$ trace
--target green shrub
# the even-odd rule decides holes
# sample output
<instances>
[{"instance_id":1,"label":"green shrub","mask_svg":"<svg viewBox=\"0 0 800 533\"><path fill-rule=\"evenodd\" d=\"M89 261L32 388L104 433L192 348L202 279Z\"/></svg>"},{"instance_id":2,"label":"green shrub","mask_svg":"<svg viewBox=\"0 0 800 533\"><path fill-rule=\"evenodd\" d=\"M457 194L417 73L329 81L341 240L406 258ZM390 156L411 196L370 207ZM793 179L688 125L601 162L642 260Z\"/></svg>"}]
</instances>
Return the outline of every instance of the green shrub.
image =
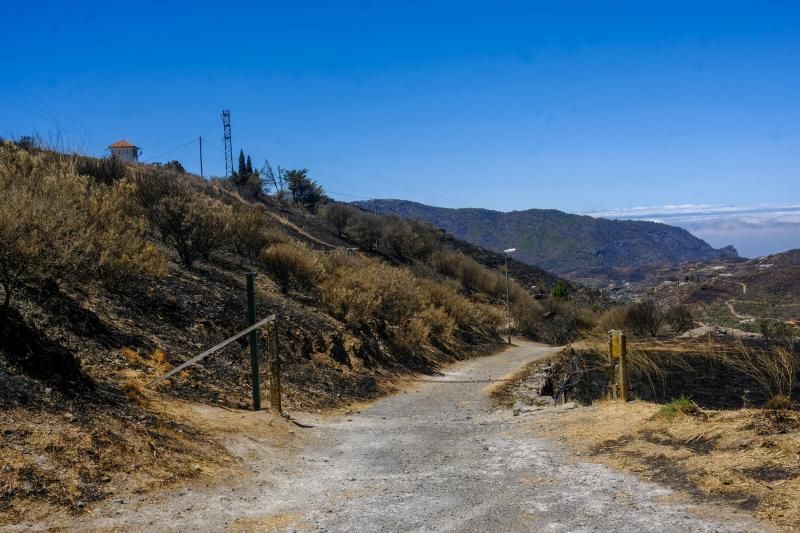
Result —
<instances>
[{"instance_id":1,"label":"green shrub","mask_svg":"<svg viewBox=\"0 0 800 533\"><path fill-rule=\"evenodd\" d=\"M702 412L696 404L689 398L685 396L681 396L681 397L674 399L660 408L654 416L660 418L671 419L678 415L697 416L702 416Z\"/></svg>"},{"instance_id":2,"label":"green shrub","mask_svg":"<svg viewBox=\"0 0 800 533\"><path fill-rule=\"evenodd\" d=\"M565 298L569 295L570 290L569 286L563 280L559 279L552 288L551 292L551 296L555 298Z\"/></svg>"},{"instance_id":3,"label":"green shrub","mask_svg":"<svg viewBox=\"0 0 800 533\"><path fill-rule=\"evenodd\" d=\"M286 172L285 177L292 200L296 204L304 207L314 213L317 206L324 198L324 192L323 188L307 176L307 169L299 169Z\"/></svg>"}]
</instances>

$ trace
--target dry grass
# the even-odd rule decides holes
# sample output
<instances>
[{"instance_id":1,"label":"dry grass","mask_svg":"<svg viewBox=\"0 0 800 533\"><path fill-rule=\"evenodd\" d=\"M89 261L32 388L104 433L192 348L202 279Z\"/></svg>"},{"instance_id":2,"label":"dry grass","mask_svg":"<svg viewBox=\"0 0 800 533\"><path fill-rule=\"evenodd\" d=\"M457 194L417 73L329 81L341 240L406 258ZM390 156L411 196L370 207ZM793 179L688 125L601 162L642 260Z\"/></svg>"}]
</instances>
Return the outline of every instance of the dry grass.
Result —
<instances>
[{"instance_id":1,"label":"dry grass","mask_svg":"<svg viewBox=\"0 0 800 533\"><path fill-rule=\"evenodd\" d=\"M0 527L26 520L45 520L50 524L57 523L59 513L79 514L90 510L93 503L111 497L129 499L130 494L140 494L184 484L196 479L239 480L244 475L237 460L222 443L256 442L276 453L293 454L299 438L292 433L291 423L267 411L251 412L226 409L172 399L156 393L149 393L144 407L115 413L86 406L67 413L59 413L17 408L0 411L0 523ZM141 386L135 379L129 379L131 393L138 394Z\"/></svg>"},{"instance_id":2,"label":"dry grass","mask_svg":"<svg viewBox=\"0 0 800 533\"><path fill-rule=\"evenodd\" d=\"M641 402L630 404L602 402L595 406L540 420L542 432L555 437L566 437L569 445L591 459L688 492L696 497L722 500L734 504L787 531L795 529L800 520L800 416L796 411L774 410L704 411L702 416L687 415L679 412L670 418L655 416L663 406Z\"/></svg>"},{"instance_id":3,"label":"dry grass","mask_svg":"<svg viewBox=\"0 0 800 533\"><path fill-rule=\"evenodd\" d=\"M141 410L139 415L131 411L114 413L85 406L73 412L55 413L19 408L0 411L0 432L4 437L0 447L0 526L24 519L51 517L60 510L79 513L89 508L92 503L110 496L144 492L173 485L198 476L216 473L222 468L235 466L233 460L223 447L212 438L211 434L187 419L180 420L151 410ZM132 381L128 394L140 394L139 385Z\"/></svg>"}]
</instances>

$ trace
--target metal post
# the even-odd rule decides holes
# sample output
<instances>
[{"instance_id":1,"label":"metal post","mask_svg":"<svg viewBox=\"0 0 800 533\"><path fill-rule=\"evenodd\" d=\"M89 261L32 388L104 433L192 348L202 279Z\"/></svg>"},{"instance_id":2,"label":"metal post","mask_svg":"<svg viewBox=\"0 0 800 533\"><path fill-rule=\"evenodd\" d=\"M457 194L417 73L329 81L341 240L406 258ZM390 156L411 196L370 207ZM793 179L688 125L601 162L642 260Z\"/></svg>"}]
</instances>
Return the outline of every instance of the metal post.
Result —
<instances>
[{"instance_id":1,"label":"metal post","mask_svg":"<svg viewBox=\"0 0 800 533\"><path fill-rule=\"evenodd\" d=\"M204 176L203 167L203 162L202 141L202 136L200 136L199 139L199 146L200 166L201 178L205 177Z\"/></svg>"},{"instance_id":2,"label":"metal post","mask_svg":"<svg viewBox=\"0 0 800 533\"><path fill-rule=\"evenodd\" d=\"M250 347L252 380L252 390L253 410L257 411L261 409L260 402L259 369L258 354L258 339L256 330L248 334ZM246 274L247 282L248 323L252 327L256 322L255 294L254 283L255 273L250 272Z\"/></svg>"}]
</instances>

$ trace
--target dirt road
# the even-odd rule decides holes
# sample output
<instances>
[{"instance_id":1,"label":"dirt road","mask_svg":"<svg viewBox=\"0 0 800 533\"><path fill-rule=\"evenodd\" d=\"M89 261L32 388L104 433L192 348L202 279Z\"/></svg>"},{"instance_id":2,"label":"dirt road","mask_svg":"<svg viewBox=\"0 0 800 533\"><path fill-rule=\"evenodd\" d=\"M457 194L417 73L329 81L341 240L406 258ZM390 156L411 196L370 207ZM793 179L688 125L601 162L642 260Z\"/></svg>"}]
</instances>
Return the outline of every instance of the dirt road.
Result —
<instances>
[{"instance_id":1,"label":"dirt road","mask_svg":"<svg viewBox=\"0 0 800 533\"><path fill-rule=\"evenodd\" d=\"M316 426L312 429L297 429L299 441L305 439L297 456L290 458L257 442L230 444L233 451L242 455L250 475L236 483L172 491L155 500L148 496L140 502L111 502L93 511L94 517L66 525L68 529L115 529L144 531L271 530L376 531L422 530L458 531L758 531L764 527L718 507L714 518L702 507L692 510L669 490L570 456L554 442L535 436L525 415L515 417L506 410L495 410L484 392L485 383L424 383L375 403L361 412L334 418L296 417ZM450 367L443 379L452 381L497 378L552 350L538 345L524 345L494 356L467 361ZM560 416L556 409L547 416Z\"/></svg>"}]
</instances>

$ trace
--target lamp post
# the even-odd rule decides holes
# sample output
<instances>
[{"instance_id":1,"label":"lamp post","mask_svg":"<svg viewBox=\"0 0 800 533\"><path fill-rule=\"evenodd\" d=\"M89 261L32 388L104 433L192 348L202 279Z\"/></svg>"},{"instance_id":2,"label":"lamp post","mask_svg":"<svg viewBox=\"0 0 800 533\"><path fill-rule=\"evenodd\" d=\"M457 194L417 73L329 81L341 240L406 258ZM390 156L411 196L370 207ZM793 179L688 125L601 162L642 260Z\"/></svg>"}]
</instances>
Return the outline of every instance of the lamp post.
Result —
<instances>
[{"instance_id":1,"label":"lamp post","mask_svg":"<svg viewBox=\"0 0 800 533\"><path fill-rule=\"evenodd\" d=\"M503 250L505 261L506 286L507 306L507 322L508 344L511 345L511 325L510 302L509 277L508 274L508 254L515 252L517 248L511 248Z\"/></svg>"}]
</instances>

